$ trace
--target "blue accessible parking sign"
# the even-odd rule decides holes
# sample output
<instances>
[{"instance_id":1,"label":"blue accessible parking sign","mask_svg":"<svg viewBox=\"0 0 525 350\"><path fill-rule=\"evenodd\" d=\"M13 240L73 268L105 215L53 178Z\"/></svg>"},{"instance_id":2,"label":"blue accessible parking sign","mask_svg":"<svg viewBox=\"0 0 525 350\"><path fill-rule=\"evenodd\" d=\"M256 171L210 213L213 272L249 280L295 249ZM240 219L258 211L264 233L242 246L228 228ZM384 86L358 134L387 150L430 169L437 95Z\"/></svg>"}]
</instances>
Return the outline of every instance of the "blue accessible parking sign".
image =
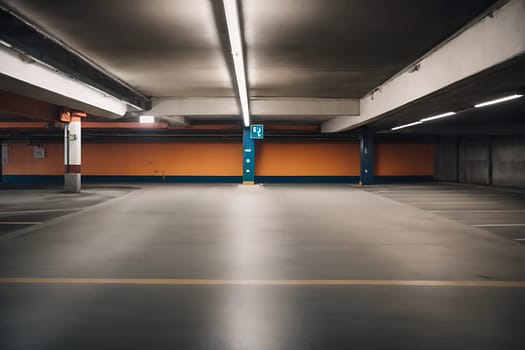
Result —
<instances>
[{"instance_id":1,"label":"blue accessible parking sign","mask_svg":"<svg viewBox=\"0 0 525 350\"><path fill-rule=\"evenodd\" d=\"M264 126L262 125L251 125L250 128L250 138L253 139L263 139L264 137Z\"/></svg>"}]
</instances>

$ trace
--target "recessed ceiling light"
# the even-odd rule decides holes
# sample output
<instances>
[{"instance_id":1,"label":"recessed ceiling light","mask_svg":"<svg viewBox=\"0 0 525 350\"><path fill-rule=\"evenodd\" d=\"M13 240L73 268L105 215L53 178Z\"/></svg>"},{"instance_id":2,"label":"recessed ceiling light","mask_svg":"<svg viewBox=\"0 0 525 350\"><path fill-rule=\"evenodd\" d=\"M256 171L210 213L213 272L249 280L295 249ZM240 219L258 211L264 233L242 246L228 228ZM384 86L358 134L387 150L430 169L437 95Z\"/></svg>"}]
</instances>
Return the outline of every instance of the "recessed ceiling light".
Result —
<instances>
[{"instance_id":1,"label":"recessed ceiling light","mask_svg":"<svg viewBox=\"0 0 525 350\"><path fill-rule=\"evenodd\" d=\"M12 45L9 43L3 40L0 40L0 44L6 47L11 48L12 48Z\"/></svg>"},{"instance_id":2,"label":"recessed ceiling light","mask_svg":"<svg viewBox=\"0 0 525 350\"><path fill-rule=\"evenodd\" d=\"M474 106L477 108L483 107L500 103L512 100L519 98L520 98L524 95L519 94L516 94L493 100L477 104Z\"/></svg>"},{"instance_id":3,"label":"recessed ceiling light","mask_svg":"<svg viewBox=\"0 0 525 350\"><path fill-rule=\"evenodd\" d=\"M399 126L393 128L390 130L396 130L412 126L424 123L422 121L418 121L416 122L415 122Z\"/></svg>"},{"instance_id":4,"label":"recessed ceiling light","mask_svg":"<svg viewBox=\"0 0 525 350\"><path fill-rule=\"evenodd\" d=\"M154 123L155 121L155 117L153 116L140 116L139 121L140 119L140 123Z\"/></svg>"},{"instance_id":5,"label":"recessed ceiling light","mask_svg":"<svg viewBox=\"0 0 525 350\"><path fill-rule=\"evenodd\" d=\"M454 112L449 112L441 114L434 116L425 118L420 120L422 122L438 119L454 115L457 114Z\"/></svg>"}]
</instances>

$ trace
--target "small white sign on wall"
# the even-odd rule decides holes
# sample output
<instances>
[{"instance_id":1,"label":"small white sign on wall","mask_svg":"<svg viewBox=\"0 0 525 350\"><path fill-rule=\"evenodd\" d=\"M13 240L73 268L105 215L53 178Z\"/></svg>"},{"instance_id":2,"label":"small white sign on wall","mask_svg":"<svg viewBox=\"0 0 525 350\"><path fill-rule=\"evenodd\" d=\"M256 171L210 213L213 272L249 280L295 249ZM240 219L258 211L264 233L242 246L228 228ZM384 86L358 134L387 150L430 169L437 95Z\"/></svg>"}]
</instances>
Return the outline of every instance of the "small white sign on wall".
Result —
<instances>
[{"instance_id":1,"label":"small white sign on wall","mask_svg":"<svg viewBox=\"0 0 525 350\"><path fill-rule=\"evenodd\" d=\"M44 158L45 158L45 147L36 145L38 146L33 146L33 158L39 159Z\"/></svg>"},{"instance_id":2,"label":"small white sign on wall","mask_svg":"<svg viewBox=\"0 0 525 350\"><path fill-rule=\"evenodd\" d=\"M1 164L8 164L8 144L2 144L1 147Z\"/></svg>"}]
</instances>

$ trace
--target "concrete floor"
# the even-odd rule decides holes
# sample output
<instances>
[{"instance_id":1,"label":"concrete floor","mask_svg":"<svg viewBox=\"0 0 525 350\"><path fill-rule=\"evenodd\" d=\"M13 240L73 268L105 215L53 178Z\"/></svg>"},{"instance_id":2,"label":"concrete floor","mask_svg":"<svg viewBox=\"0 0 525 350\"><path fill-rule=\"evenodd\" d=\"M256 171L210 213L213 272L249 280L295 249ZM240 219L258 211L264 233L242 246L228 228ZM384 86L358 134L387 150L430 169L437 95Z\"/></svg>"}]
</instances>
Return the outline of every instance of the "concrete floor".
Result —
<instances>
[{"instance_id":1,"label":"concrete floor","mask_svg":"<svg viewBox=\"0 0 525 350\"><path fill-rule=\"evenodd\" d=\"M58 221L60 217L77 212L83 209L126 194L140 187L128 186L111 187L105 186L86 186L82 194L64 193L62 187L43 187L30 189L26 187L11 188L5 185L0 188L0 241L11 239L11 236L27 231L31 231L33 226L38 225L51 220L54 222Z\"/></svg>"},{"instance_id":2,"label":"concrete floor","mask_svg":"<svg viewBox=\"0 0 525 350\"><path fill-rule=\"evenodd\" d=\"M525 244L525 190L442 183L434 183L432 184L410 185L393 185L373 186L366 189L371 192L405 204L425 210L431 213L475 227L495 233L519 243Z\"/></svg>"},{"instance_id":3,"label":"concrete floor","mask_svg":"<svg viewBox=\"0 0 525 350\"><path fill-rule=\"evenodd\" d=\"M151 185L71 214L18 231L6 232L0 246L0 349L133 349L156 348L212 349L328 349L332 348L437 349L524 349L525 343L522 332L525 327L525 248L512 240L476 227L415 207L352 186L310 186ZM4 211L9 206L2 190L0 197Z\"/></svg>"}]
</instances>

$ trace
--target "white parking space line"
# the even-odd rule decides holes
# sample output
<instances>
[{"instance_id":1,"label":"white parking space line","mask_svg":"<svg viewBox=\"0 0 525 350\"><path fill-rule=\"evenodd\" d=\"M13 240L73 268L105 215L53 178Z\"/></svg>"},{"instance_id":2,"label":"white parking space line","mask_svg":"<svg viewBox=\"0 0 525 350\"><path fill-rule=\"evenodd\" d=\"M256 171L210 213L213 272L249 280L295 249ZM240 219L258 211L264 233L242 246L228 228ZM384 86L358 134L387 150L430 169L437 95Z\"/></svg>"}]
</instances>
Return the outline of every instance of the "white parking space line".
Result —
<instances>
[{"instance_id":1,"label":"white parking space line","mask_svg":"<svg viewBox=\"0 0 525 350\"><path fill-rule=\"evenodd\" d=\"M381 190L377 191L372 191L372 193L389 193L404 192L406 193L406 191L394 190Z\"/></svg>"},{"instance_id":2,"label":"white parking space line","mask_svg":"<svg viewBox=\"0 0 525 350\"><path fill-rule=\"evenodd\" d=\"M67 208L65 209L52 209L32 210L13 211L1 212L0 211L0 215L6 215L25 214L39 213L54 212L73 211L75 211L83 208Z\"/></svg>"},{"instance_id":3,"label":"white parking space line","mask_svg":"<svg viewBox=\"0 0 525 350\"><path fill-rule=\"evenodd\" d=\"M10 221L4 222L0 221L0 225L29 225L42 224L42 222L22 222L14 221L8 222Z\"/></svg>"},{"instance_id":4,"label":"white parking space line","mask_svg":"<svg viewBox=\"0 0 525 350\"><path fill-rule=\"evenodd\" d=\"M515 239L512 240L519 241L525 241L525 238L517 238Z\"/></svg>"},{"instance_id":5,"label":"white parking space line","mask_svg":"<svg viewBox=\"0 0 525 350\"><path fill-rule=\"evenodd\" d=\"M525 223L519 223L515 224L485 224L473 225L471 226L478 227L518 227L525 226Z\"/></svg>"},{"instance_id":6,"label":"white parking space line","mask_svg":"<svg viewBox=\"0 0 525 350\"><path fill-rule=\"evenodd\" d=\"M435 213L455 213L459 212L478 213L488 212L492 213L497 212L525 212L525 209L477 209L479 210L474 209L470 210L468 209L461 209L457 210L432 210L428 212Z\"/></svg>"}]
</instances>

